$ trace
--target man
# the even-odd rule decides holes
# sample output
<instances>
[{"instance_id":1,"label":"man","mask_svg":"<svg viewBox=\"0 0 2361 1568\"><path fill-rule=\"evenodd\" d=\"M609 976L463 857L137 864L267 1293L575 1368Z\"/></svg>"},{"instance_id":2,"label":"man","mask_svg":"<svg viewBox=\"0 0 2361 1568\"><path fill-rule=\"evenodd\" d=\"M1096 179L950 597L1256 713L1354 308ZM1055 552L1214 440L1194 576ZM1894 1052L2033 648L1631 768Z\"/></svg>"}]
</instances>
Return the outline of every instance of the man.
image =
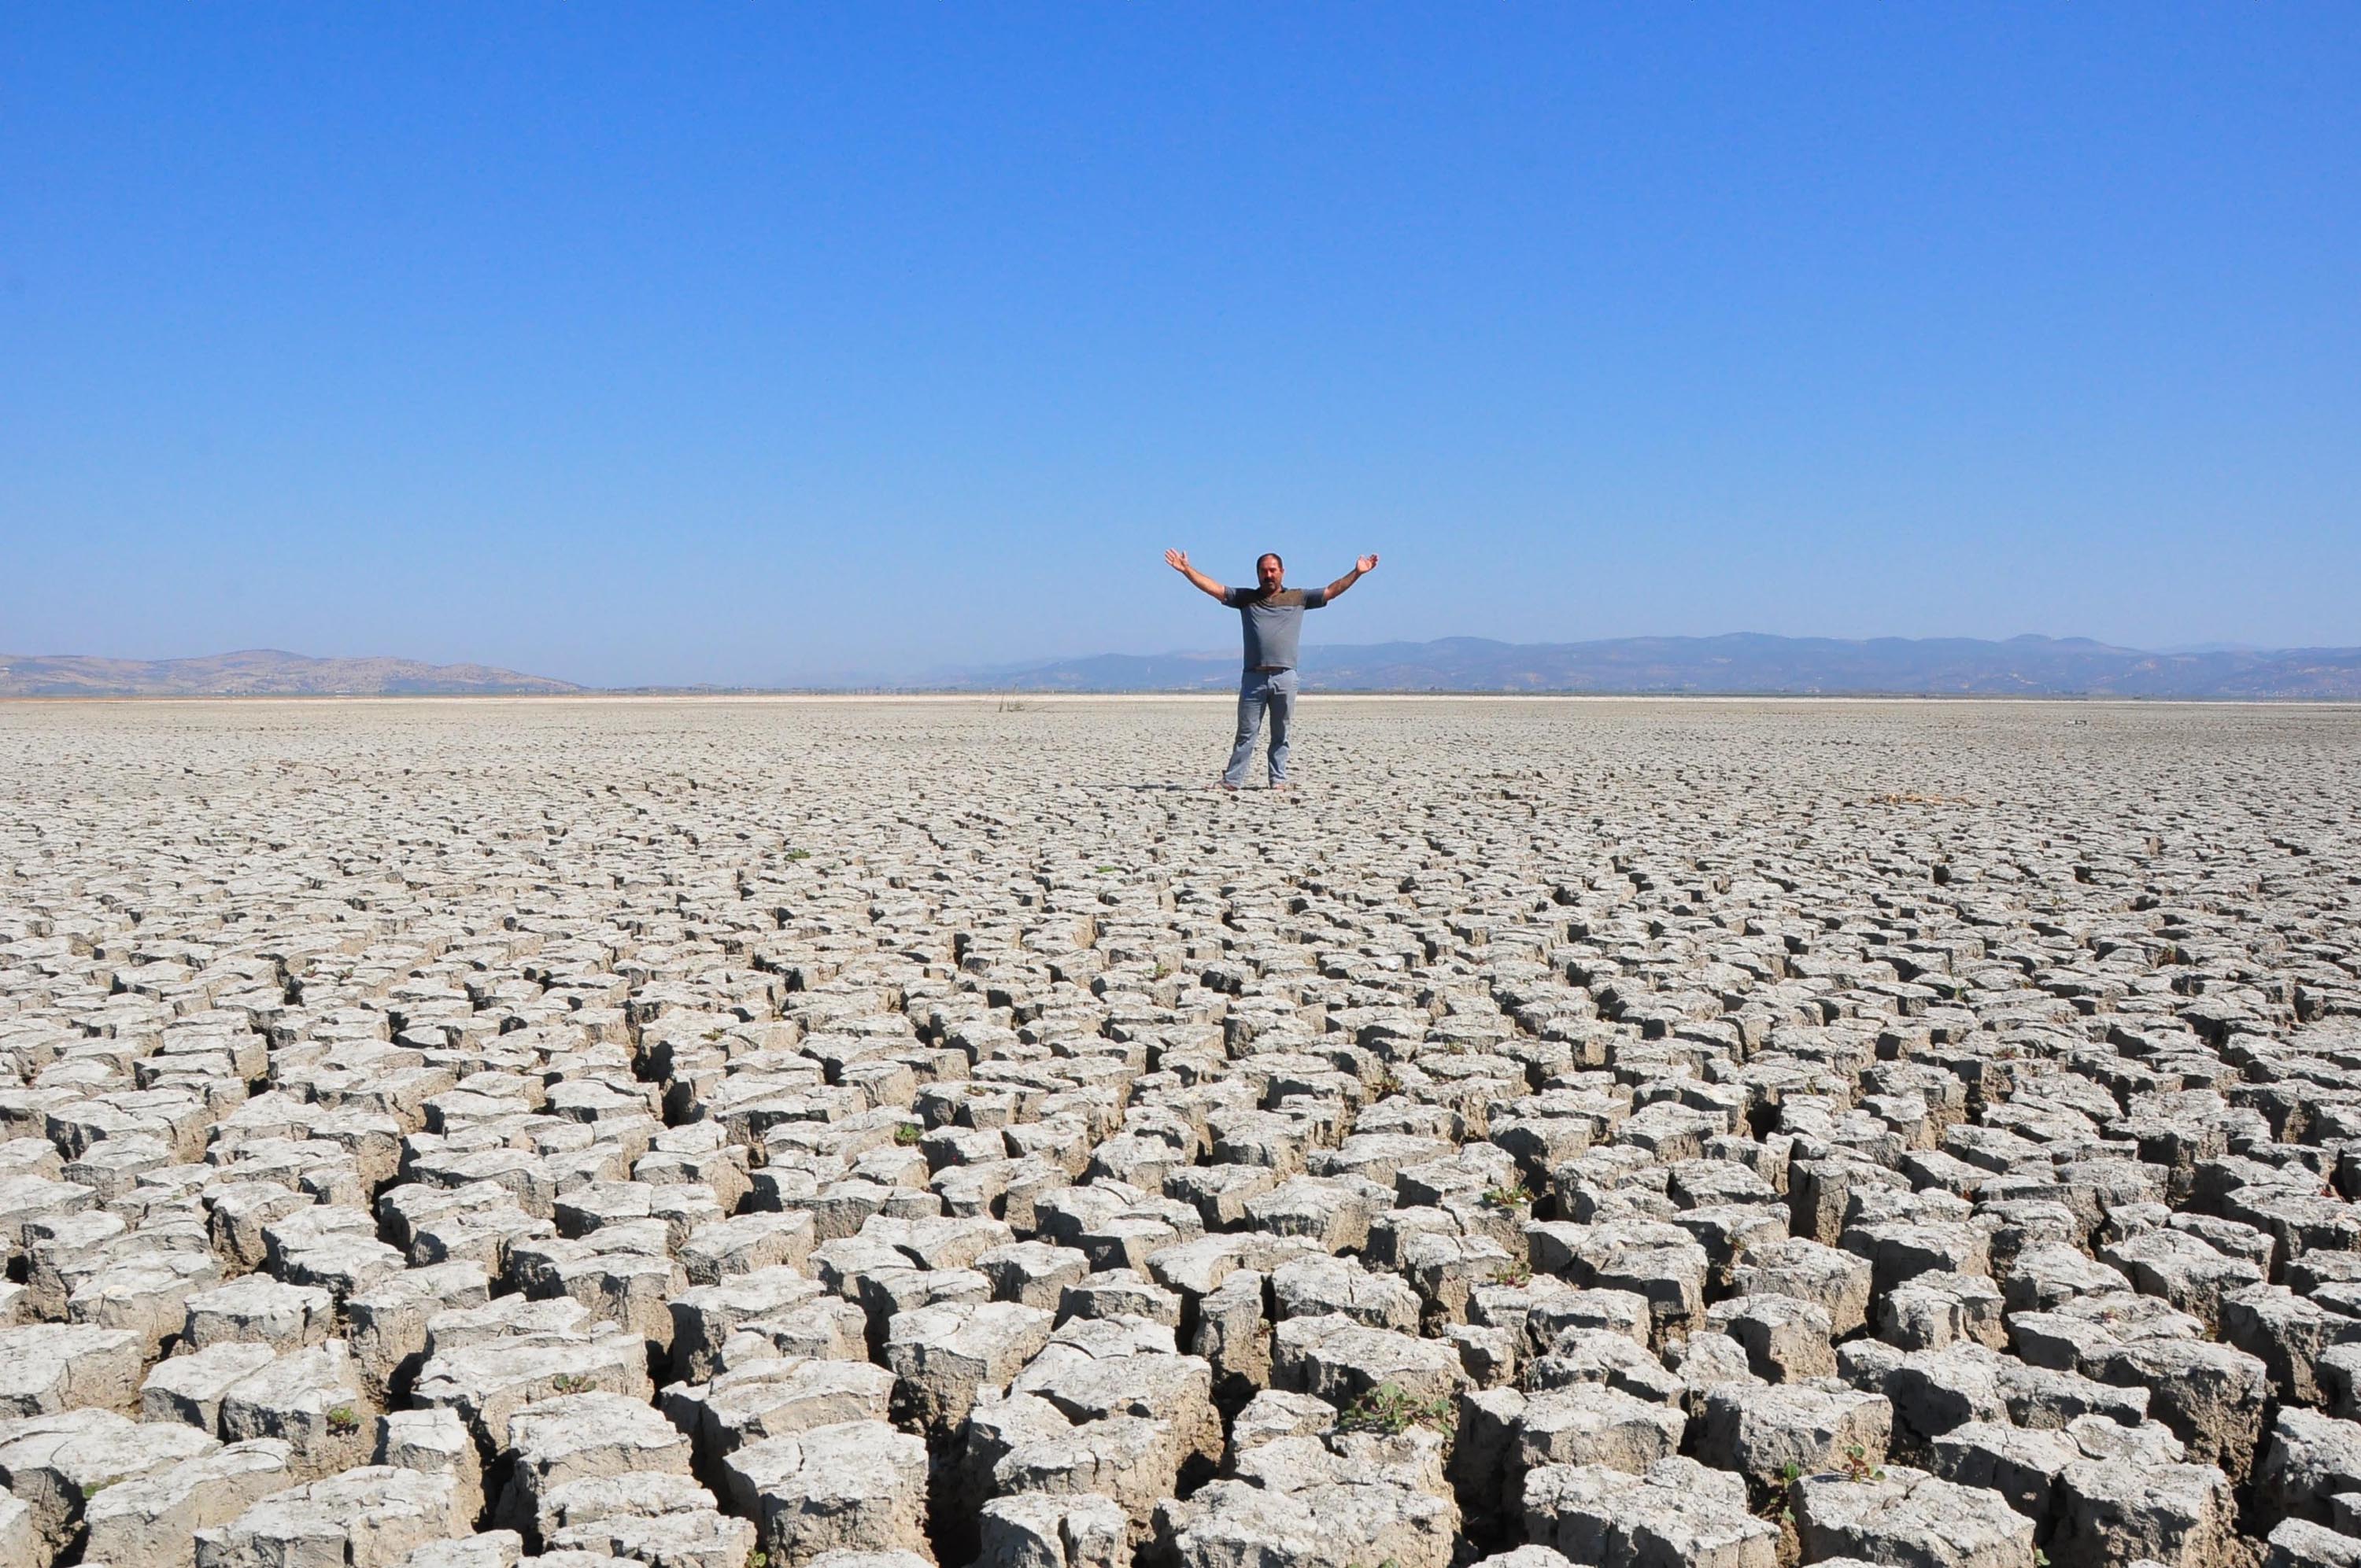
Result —
<instances>
[{"instance_id":1,"label":"man","mask_svg":"<svg viewBox=\"0 0 2361 1568\"><path fill-rule=\"evenodd\" d=\"M1244 783L1258 730L1268 710L1270 730L1268 756L1269 784L1274 791L1290 788L1287 773L1292 718L1298 687L1296 663L1303 612L1324 606L1378 565L1375 554L1360 556L1353 569L1323 589L1293 590L1283 586L1283 561L1276 553L1263 554L1257 563L1257 587L1232 590L1193 568L1184 552L1169 549L1164 558L1201 590L1242 613L1245 670L1241 681L1235 748L1217 787L1235 793Z\"/></svg>"}]
</instances>

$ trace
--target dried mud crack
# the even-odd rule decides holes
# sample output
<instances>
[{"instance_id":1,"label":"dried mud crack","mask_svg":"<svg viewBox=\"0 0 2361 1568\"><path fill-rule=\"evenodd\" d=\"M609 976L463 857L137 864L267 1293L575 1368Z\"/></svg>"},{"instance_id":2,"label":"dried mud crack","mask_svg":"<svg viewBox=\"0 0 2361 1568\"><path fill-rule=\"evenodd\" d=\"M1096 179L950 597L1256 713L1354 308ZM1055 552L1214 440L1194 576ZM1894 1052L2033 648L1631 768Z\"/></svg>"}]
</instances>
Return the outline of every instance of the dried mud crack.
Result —
<instances>
[{"instance_id":1,"label":"dried mud crack","mask_svg":"<svg viewBox=\"0 0 2361 1568\"><path fill-rule=\"evenodd\" d=\"M0 706L0 1568L1292 1568L2174 1565L2361 1563L2361 712L2341 708L1323 701L1307 705L1293 795L1200 791L1227 723L1207 704L715 702Z\"/></svg>"}]
</instances>

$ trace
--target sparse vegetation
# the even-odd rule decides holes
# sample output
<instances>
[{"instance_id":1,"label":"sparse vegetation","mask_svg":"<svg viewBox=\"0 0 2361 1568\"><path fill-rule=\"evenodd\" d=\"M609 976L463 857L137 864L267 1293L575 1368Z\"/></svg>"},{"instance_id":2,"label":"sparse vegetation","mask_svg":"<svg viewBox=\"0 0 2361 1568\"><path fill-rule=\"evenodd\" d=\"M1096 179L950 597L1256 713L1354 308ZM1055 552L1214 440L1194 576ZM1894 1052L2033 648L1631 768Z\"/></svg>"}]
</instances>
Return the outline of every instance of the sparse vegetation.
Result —
<instances>
[{"instance_id":1,"label":"sparse vegetation","mask_svg":"<svg viewBox=\"0 0 2361 1568\"><path fill-rule=\"evenodd\" d=\"M1488 1190L1482 1196L1482 1202L1488 1207L1506 1210L1528 1208L1532 1204L1532 1194L1521 1181L1507 1186Z\"/></svg>"},{"instance_id":2,"label":"sparse vegetation","mask_svg":"<svg viewBox=\"0 0 2361 1568\"><path fill-rule=\"evenodd\" d=\"M361 1423L357 1414L350 1405L339 1405L327 1409L324 1419L330 1432L339 1435L348 1435L357 1431Z\"/></svg>"},{"instance_id":3,"label":"sparse vegetation","mask_svg":"<svg viewBox=\"0 0 2361 1568\"><path fill-rule=\"evenodd\" d=\"M1846 1479L1858 1484L1886 1479L1886 1472L1868 1460L1865 1448L1859 1443L1847 1446L1844 1465Z\"/></svg>"},{"instance_id":4,"label":"sparse vegetation","mask_svg":"<svg viewBox=\"0 0 2361 1568\"><path fill-rule=\"evenodd\" d=\"M916 1122L903 1122L896 1124L894 1133L894 1141L897 1146L913 1146L921 1143L925 1130Z\"/></svg>"},{"instance_id":5,"label":"sparse vegetation","mask_svg":"<svg viewBox=\"0 0 2361 1568\"><path fill-rule=\"evenodd\" d=\"M1336 1425L1339 1431L1367 1431L1396 1437L1415 1424L1447 1432L1455 1429L1457 1417L1453 1400L1447 1394L1421 1401L1393 1382L1384 1383L1360 1396L1339 1416Z\"/></svg>"},{"instance_id":6,"label":"sparse vegetation","mask_svg":"<svg viewBox=\"0 0 2361 1568\"><path fill-rule=\"evenodd\" d=\"M813 851L807 849L797 848L785 850L783 857L789 861L798 861L809 859Z\"/></svg>"},{"instance_id":7,"label":"sparse vegetation","mask_svg":"<svg viewBox=\"0 0 2361 1568\"><path fill-rule=\"evenodd\" d=\"M562 1373L552 1378L552 1387L561 1396L590 1391L595 1387L594 1380L588 1376Z\"/></svg>"},{"instance_id":8,"label":"sparse vegetation","mask_svg":"<svg viewBox=\"0 0 2361 1568\"><path fill-rule=\"evenodd\" d=\"M1801 1467L1795 1461L1788 1461L1782 1466L1776 1482L1773 1484L1769 1496L1761 1511L1763 1517L1792 1524L1795 1518L1793 1508L1793 1489L1801 1478Z\"/></svg>"}]
</instances>

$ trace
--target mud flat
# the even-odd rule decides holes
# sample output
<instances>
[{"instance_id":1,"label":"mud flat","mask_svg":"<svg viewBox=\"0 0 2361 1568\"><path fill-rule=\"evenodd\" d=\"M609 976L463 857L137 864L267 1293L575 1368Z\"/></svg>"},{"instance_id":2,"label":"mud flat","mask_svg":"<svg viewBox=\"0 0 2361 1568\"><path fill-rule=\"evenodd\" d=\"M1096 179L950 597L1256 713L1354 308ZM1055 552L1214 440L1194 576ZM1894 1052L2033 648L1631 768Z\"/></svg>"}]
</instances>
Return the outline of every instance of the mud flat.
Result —
<instances>
[{"instance_id":1,"label":"mud flat","mask_svg":"<svg viewBox=\"0 0 2361 1568\"><path fill-rule=\"evenodd\" d=\"M536 700L0 704L0 1568L73 1561L118 1568L960 1568L1906 1564L1912 1568L2356 1563L2361 1533L2361 710L2317 707L1307 699L1293 794L1202 791L1227 746L1218 704L987 699L918 703Z\"/></svg>"}]
</instances>

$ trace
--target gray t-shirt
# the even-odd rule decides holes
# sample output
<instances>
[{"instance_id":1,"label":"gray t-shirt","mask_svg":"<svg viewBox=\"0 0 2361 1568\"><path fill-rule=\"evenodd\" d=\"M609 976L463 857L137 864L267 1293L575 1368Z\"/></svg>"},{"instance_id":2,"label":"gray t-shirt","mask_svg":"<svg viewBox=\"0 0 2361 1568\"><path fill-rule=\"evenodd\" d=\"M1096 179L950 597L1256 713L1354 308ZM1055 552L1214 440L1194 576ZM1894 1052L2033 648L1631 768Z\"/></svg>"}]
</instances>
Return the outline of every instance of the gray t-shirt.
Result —
<instances>
[{"instance_id":1,"label":"gray t-shirt","mask_svg":"<svg viewBox=\"0 0 2361 1568\"><path fill-rule=\"evenodd\" d=\"M1296 666L1303 611L1323 607L1328 598L1323 589L1283 589L1272 594L1257 588L1229 588L1223 602L1241 611L1244 631L1244 664L1249 670L1266 667L1291 669Z\"/></svg>"}]
</instances>

